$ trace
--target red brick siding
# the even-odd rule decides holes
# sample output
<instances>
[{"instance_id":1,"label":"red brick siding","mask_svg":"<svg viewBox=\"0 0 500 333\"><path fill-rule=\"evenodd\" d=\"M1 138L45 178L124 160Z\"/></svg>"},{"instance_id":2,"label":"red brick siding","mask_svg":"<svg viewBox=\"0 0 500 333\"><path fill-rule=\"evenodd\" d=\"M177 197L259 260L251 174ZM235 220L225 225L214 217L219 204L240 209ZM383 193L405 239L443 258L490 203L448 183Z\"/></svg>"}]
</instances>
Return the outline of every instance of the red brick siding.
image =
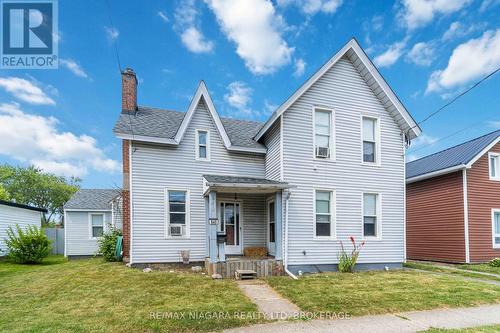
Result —
<instances>
[{"instance_id":1,"label":"red brick siding","mask_svg":"<svg viewBox=\"0 0 500 333\"><path fill-rule=\"evenodd\" d=\"M440 176L408 184L407 183L406 205L407 215L406 219L407 253L408 259L429 260L448 262L465 262L464 208L463 199L463 176L461 171Z\"/></svg>"},{"instance_id":2,"label":"red brick siding","mask_svg":"<svg viewBox=\"0 0 500 333\"><path fill-rule=\"evenodd\" d=\"M500 257L500 249L494 249L492 243L492 225L491 210L494 208L500 209L500 181L489 180L489 166L488 153L486 153L472 165L472 168L467 170L468 199L469 233L470 255L471 262L482 262L487 261L495 257ZM500 142L489 151L500 153Z\"/></svg>"},{"instance_id":3,"label":"red brick siding","mask_svg":"<svg viewBox=\"0 0 500 333\"><path fill-rule=\"evenodd\" d=\"M123 235L123 261L129 261L130 237L130 225L131 221L130 214L130 202L129 179L129 172L130 168L129 163L129 147L130 141L126 140L122 140L122 153L123 175Z\"/></svg>"}]
</instances>

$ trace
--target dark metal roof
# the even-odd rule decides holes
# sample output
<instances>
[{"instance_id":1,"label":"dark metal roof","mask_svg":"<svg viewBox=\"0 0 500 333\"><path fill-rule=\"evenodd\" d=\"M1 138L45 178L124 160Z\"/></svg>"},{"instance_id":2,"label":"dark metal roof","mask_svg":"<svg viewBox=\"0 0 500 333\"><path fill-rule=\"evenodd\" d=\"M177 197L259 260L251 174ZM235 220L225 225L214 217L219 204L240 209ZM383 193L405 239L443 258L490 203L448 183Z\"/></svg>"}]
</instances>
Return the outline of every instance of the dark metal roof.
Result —
<instances>
[{"instance_id":1,"label":"dark metal roof","mask_svg":"<svg viewBox=\"0 0 500 333\"><path fill-rule=\"evenodd\" d=\"M114 127L113 132L124 134L169 139L174 139L178 129L182 122L185 112L181 112L169 110L139 106L137 112L121 113ZM232 145L253 148L266 148L261 144L252 139L262 127L263 123L254 121L240 120L229 118L221 118L222 123L232 144Z\"/></svg>"},{"instance_id":2,"label":"dark metal roof","mask_svg":"<svg viewBox=\"0 0 500 333\"><path fill-rule=\"evenodd\" d=\"M120 195L121 191L117 189L81 189L76 192L68 202L64 205L64 209L90 209L88 210L97 209L111 209L111 201Z\"/></svg>"},{"instance_id":3,"label":"dark metal roof","mask_svg":"<svg viewBox=\"0 0 500 333\"><path fill-rule=\"evenodd\" d=\"M419 159L406 164L406 177L407 179L446 169L457 166L467 164L476 156L489 145L500 136L500 129L458 145Z\"/></svg>"},{"instance_id":4,"label":"dark metal roof","mask_svg":"<svg viewBox=\"0 0 500 333\"><path fill-rule=\"evenodd\" d=\"M42 212L45 213L49 212L44 208L40 208L28 205L22 204L17 203L3 200L0 200L0 204L2 205L14 207L24 209Z\"/></svg>"},{"instance_id":5,"label":"dark metal roof","mask_svg":"<svg viewBox=\"0 0 500 333\"><path fill-rule=\"evenodd\" d=\"M285 182L276 181L263 178L245 177L233 176L211 175L202 175L209 183L226 184L244 184L267 185L287 185L287 183Z\"/></svg>"}]
</instances>

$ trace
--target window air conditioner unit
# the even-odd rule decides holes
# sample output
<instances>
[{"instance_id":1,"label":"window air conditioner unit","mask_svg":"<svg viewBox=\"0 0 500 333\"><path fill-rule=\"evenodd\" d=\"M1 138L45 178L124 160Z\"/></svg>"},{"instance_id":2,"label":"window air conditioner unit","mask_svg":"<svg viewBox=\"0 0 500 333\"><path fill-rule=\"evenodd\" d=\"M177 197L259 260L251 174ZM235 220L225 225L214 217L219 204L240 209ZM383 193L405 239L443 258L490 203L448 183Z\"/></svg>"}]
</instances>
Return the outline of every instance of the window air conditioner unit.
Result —
<instances>
[{"instance_id":1,"label":"window air conditioner unit","mask_svg":"<svg viewBox=\"0 0 500 333\"><path fill-rule=\"evenodd\" d=\"M322 158L328 158L330 155L330 149L327 147L318 147L320 146L316 147L316 156Z\"/></svg>"},{"instance_id":2,"label":"window air conditioner unit","mask_svg":"<svg viewBox=\"0 0 500 333\"><path fill-rule=\"evenodd\" d=\"M183 236L184 234L184 226L182 225L170 225L169 228L169 235L172 236Z\"/></svg>"}]
</instances>

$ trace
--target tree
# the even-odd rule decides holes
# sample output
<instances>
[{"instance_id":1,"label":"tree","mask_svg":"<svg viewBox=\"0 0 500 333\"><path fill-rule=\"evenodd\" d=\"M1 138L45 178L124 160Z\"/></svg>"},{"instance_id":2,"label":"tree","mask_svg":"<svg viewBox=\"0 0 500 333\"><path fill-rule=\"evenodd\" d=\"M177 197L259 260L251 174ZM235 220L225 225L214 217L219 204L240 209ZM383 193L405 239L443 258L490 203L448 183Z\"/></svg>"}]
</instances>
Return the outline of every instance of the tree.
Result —
<instances>
[{"instance_id":1,"label":"tree","mask_svg":"<svg viewBox=\"0 0 500 333\"><path fill-rule=\"evenodd\" d=\"M6 200L6 201L10 200L10 196L6 189L0 184L0 200Z\"/></svg>"},{"instance_id":2,"label":"tree","mask_svg":"<svg viewBox=\"0 0 500 333\"><path fill-rule=\"evenodd\" d=\"M55 218L61 218L63 215L63 206L79 188L80 179L73 177L68 178L44 172L39 168L32 166L26 168L3 165L0 168L0 186L3 186L10 196L10 199L18 203L23 204L31 205L48 209L48 214L43 214L42 221L43 224L54 222Z\"/></svg>"}]
</instances>

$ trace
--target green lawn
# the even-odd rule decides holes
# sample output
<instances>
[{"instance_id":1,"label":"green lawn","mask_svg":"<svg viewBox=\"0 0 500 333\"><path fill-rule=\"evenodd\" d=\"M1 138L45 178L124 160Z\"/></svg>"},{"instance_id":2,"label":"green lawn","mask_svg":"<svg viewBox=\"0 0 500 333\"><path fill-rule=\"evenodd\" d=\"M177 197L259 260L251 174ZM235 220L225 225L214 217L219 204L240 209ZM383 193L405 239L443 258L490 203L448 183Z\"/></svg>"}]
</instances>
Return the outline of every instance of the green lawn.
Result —
<instances>
[{"instance_id":1,"label":"green lawn","mask_svg":"<svg viewBox=\"0 0 500 333\"><path fill-rule=\"evenodd\" d=\"M472 328L462 329L435 329L435 328L425 331L425 333L496 333L500 332L500 325L493 325L491 326L484 326Z\"/></svg>"},{"instance_id":2,"label":"green lawn","mask_svg":"<svg viewBox=\"0 0 500 333\"><path fill-rule=\"evenodd\" d=\"M77 260L68 262L63 257L49 257L43 265L33 266L19 265L4 261L0 261L0 332L156 332L209 331L255 323L257 320L236 318L234 312L257 312L256 306L241 293L232 280L214 280L200 274L158 272L144 273L140 270L127 268L122 263L105 263L100 259ZM221 319L190 319L189 314L195 312L206 316L216 312L224 312ZM178 318L151 319L151 313L171 313L177 313ZM185 319L180 318L179 313L185 313ZM231 315L226 319L226 311Z\"/></svg>"},{"instance_id":3,"label":"green lawn","mask_svg":"<svg viewBox=\"0 0 500 333\"><path fill-rule=\"evenodd\" d=\"M443 273L462 276L471 278L475 278L485 280L491 280L500 282L500 277L490 276L478 273L470 272L464 270L459 268L466 265L460 265L444 266L430 263L414 262L410 261L404 264L405 267ZM478 265L467 265L468 266L480 266ZM477 268L476 271L480 271Z\"/></svg>"},{"instance_id":4,"label":"green lawn","mask_svg":"<svg viewBox=\"0 0 500 333\"><path fill-rule=\"evenodd\" d=\"M468 270L471 270L481 272L491 273L500 275L500 267L493 267L487 264L462 264L455 267Z\"/></svg>"},{"instance_id":5,"label":"green lawn","mask_svg":"<svg viewBox=\"0 0 500 333\"><path fill-rule=\"evenodd\" d=\"M296 280L291 280L285 277L274 277L268 278L268 283L282 295L288 298L304 311L316 312L342 312L355 316L398 312L446 307L464 307L477 305L485 303L500 303L500 286L463 280L457 277L445 276L422 272L408 271L393 271L389 272L361 272L352 274L328 273L309 275Z\"/></svg>"}]
</instances>

